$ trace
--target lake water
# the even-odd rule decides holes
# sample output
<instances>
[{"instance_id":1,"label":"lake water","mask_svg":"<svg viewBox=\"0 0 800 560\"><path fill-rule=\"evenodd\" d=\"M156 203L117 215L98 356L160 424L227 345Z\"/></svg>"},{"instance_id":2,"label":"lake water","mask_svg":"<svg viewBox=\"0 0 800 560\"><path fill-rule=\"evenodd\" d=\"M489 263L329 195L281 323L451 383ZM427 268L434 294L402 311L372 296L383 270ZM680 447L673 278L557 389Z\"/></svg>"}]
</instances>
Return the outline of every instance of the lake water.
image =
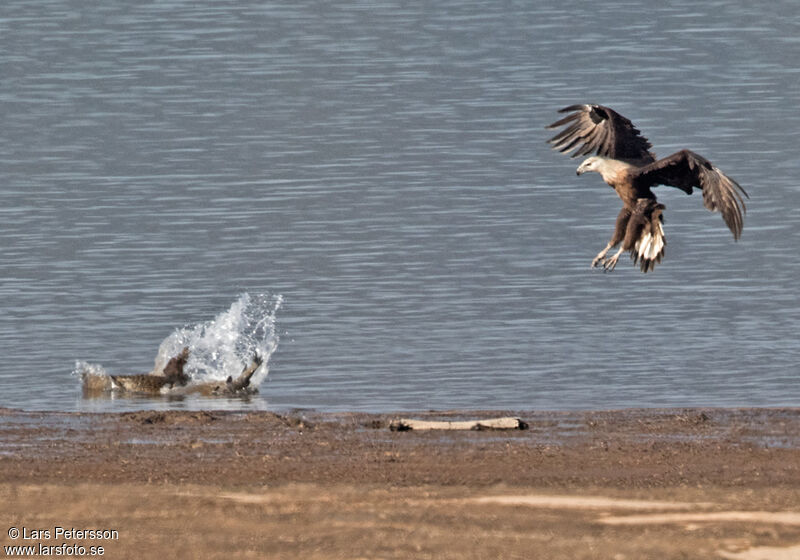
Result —
<instances>
[{"instance_id":1,"label":"lake water","mask_svg":"<svg viewBox=\"0 0 800 560\"><path fill-rule=\"evenodd\" d=\"M325 411L474 408L561 409L672 406L800 405L800 258L800 157L800 32L796 2L784 0L763 4L681 1L654 3L645 9L637 2L512 2L285 2L5 0L0 8L0 406L60 410L124 410L136 408L313 408ZM685 146L705 155L751 193L742 239L736 244L720 217L704 210L701 198L663 187L656 192L665 205L666 257L653 273L643 275L624 258L611 275L588 268L610 235L620 203L598 175L574 176L578 162L551 151L545 142L558 108L577 102L606 103L633 120L663 157ZM73 371L77 361L96 362L112 373L150 371L160 343L177 328L206 322L231 308L244 293L274 303L276 346L260 396L250 400L83 399Z\"/></svg>"}]
</instances>

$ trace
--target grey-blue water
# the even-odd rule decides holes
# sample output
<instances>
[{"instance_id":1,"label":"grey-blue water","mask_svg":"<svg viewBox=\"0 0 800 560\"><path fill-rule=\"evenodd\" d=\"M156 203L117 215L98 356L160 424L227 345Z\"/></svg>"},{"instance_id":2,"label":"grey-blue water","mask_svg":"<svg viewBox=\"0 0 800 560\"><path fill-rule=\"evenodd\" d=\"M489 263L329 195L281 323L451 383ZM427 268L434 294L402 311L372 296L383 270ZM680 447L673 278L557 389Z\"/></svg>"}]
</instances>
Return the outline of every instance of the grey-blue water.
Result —
<instances>
[{"instance_id":1,"label":"grey-blue water","mask_svg":"<svg viewBox=\"0 0 800 560\"><path fill-rule=\"evenodd\" d=\"M587 1L289 2L4 0L0 13L0 406L64 410L113 410L180 407L308 407L324 410L487 408L563 409L670 406L799 405L800 157L800 10L793 0L765 3L680 1L595 3ZM750 193L743 237L737 244L719 217L704 210L701 198L661 186L668 244L665 261L645 276L624 259L611 275L588 267L611 233L620 202L598 175L574 176L578 161L551 151L545 142L558 108L576 102L603 102L632 119L663 157L684 146L699 152L740 182ZM249 401L83 399L73 372L77 359L101 364L111 372L149 371L160 342L178 327L208 320L230 307L241 293L282 295L276 326L280 341L259 396Z\"/></svg>"}]
</instances>

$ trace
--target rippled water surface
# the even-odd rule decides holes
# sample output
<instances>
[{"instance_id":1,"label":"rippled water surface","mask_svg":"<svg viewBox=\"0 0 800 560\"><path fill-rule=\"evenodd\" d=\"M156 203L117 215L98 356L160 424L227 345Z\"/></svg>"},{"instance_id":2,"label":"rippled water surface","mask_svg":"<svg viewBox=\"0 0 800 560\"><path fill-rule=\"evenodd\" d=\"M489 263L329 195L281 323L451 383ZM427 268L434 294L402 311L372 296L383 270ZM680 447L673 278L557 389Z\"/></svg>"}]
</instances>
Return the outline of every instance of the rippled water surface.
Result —
<instances>
[{"instance_id":1,"label":"rippled water surface","mask_svg":"<svg viewBox=\"0 0 800 560\"><path fill-rule=\"evenodd\" d=\"M299 407L377 410L444 408L598 408L640 406L800 405L800 310L798 306L800 166L795 150L800 134L800 17L796 3L662 2L640 10L637 3L541 2L273 2L5 0L0 7L0 406L73 410L187 407ZM668 244L663 264L645 276L624 260L611 275L589 270L590 260L608 239L620 202L597 175L574 176L578 162L548 150L544 126L558 118L554 110L577 101L607 103L634 121L662 157L684 146L703 154L741 183L751 194L742 240L735 244L719 216L704 211L700 197L661 187ZM175 329L213 319L244 292L283 297L275 322L279 342L259 397L246 401L84 400L72 371L79 360L99 363L110 372L149 371L160 343Z\"/></svg>"}]
</instances>

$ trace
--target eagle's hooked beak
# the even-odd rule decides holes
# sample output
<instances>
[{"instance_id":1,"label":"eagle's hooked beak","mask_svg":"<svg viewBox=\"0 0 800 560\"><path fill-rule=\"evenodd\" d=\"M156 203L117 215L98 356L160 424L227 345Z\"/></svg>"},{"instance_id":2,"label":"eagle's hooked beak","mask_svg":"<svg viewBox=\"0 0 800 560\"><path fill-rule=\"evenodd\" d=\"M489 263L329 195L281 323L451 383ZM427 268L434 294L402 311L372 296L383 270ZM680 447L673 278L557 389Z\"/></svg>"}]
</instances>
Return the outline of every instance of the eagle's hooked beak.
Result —
<instances>
[{"instance_id":1,"label":"eagle's hooked beak","mask_svg":"<svg viewBox=\"0 0 800 560\"><path fill-rule=\"evenodd\" d=\"M588 171L589 170L589 166L586 160L580 164L576 171L576 175L581 175Z\"/></svg>"}]
</instances>

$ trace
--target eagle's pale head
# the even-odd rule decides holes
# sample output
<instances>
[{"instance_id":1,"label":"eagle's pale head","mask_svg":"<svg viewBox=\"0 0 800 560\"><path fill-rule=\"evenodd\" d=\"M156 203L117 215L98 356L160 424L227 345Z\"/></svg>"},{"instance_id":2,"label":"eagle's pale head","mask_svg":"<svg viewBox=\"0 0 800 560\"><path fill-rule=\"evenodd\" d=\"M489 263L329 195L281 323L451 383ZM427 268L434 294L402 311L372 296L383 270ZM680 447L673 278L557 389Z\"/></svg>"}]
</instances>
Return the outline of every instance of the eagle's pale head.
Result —
<instances>
[{"instance_id":1,"label":"eagle's pale head","mask_svg":"<svg viewBox=\"0 0 800 560\"><path fill-rule=\"evenodd\" d=\"M581 175L587 172L595 172L602 173L602 169L604 168L605 158L597 156L592 156L583 161L576 171L577 175Z\"/></svg>"},{"instance_id":2,"label":"eagle's pale head","mask_svg":"<svg viewBox=\"0 0 800 560\"><path fill-rule=\"evenodd\" d=\"M599 173L607 184L614 186L619 179L621 173L630 169L631 165L625 162L618 160L600 156L592 156L583 161L577 169L577 174L580 175L587 172L595 172Z\"/></svg>"}]
</instances>

